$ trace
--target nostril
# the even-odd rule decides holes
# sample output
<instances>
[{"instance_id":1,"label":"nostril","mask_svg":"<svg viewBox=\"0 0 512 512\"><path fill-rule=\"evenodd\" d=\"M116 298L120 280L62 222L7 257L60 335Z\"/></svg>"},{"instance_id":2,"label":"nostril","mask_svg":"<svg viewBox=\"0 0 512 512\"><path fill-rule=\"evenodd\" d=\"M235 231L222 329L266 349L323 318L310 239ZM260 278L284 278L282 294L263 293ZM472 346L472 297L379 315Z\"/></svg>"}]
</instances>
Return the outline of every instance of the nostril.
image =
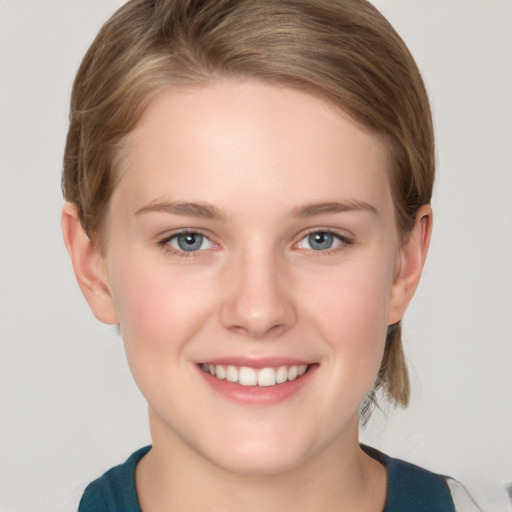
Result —
<instances>
[{"instance_id":1,"label":"nostril","mask_svg":"<svg viewBox=\"0 0 512 512\"><path fill-rule=\"evenodd\" d=\"M277 263L274 254L264 254L260 251L250 257L246 254L240 256L241 261L231 261L230 272L230 278L224 291L221 308L221 321L225 327L235 332L253 337L257 339L278 335L296 323L296 316L293 291L285 281L286 271L276 267Z\"/></svg>"},{"instance_id":2,"label":"nostril","mask_svg":"<svg viewBox=\"0 0 512 512\"><path fill-rule=\"evenodd\" d=\"M282 323L276 324L270 324L258 323L254 322L247 323L243 325L228 325L228 329L240 335L248 336L254 339L262 339L276 337L288 330L289 326L290 325Z\"/></svg>"},{"instance_id":3,"label":"nostril","mask_svg":"<svg viewBox=\"0 0 512 512\"><path fill-rule=\"evenodd\" d=\"M228 329L239 334L247 335L257 339L270 336L275 337L290 328L296 321L296 317L294 309L291 305L276 305L270 308L266 305L258 307L253 303L252 305L244 304L237 302L232 303L226 302L223 306L221 312L221 320L224 326Z\"/></svg>"}]
</instances>

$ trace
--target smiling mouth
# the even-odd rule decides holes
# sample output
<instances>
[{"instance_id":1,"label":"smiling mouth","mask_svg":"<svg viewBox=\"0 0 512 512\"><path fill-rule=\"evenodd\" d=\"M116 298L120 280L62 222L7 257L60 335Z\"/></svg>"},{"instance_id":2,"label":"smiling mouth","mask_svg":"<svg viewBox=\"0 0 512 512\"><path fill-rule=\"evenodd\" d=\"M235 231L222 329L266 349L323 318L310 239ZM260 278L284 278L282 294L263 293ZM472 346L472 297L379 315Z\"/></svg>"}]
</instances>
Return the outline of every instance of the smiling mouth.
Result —
<instances>
[{"instance_id":1,"label":"smiling mouth","mask_svg":"<svg viewBox=\"0 0 512 512\"><path fill-rule=\"evenodd\" d=\"M305 374L309 369L311 365L297 365L273 367L266 367L257 369L249 367L243 366L212 364L203 363L200 366L203 371L221 380L225 380L232 383L237 383L242 386L248 386L268 387L277 385L296 380Z\"/></svg>"}]
</instances>

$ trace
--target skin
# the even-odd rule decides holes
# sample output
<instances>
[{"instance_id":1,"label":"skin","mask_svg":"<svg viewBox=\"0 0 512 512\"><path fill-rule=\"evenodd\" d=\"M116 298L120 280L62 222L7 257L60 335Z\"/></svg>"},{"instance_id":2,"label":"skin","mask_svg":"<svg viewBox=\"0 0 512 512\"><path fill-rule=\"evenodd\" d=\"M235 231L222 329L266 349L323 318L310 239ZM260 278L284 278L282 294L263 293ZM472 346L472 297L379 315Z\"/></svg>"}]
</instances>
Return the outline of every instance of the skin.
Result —
<instances>
[{"instance_id":1,"label":"skin","mask_svg":"<svg viewBox=\"0 0 512 512\"><path fill-rule=\"evenodd\" d=\"M388 154L378 138L357 126L350 118L319 99L301 92L253 82L228 81L182 91L169 91L158 97L126 140L121 177L111 200L105 230L107 243L100 253L83 232L72 204L63 207L63 232L79 284L96 317L107 324L120 324L128 361L136 382L148 402L153 448L137 467L137 489L144 512L172 509L195 510L338 510L341 502L347 510L381 510L385 502L386 470L358 447L359 406L376 378L383 352L387 326L400 320L416 288L428 248L431 226L430 207L421 208L410 236L400 245L388 179ZM225 396L207 384L197 364L235 356L253 360L263 357L295 357L315 365L305 385L286 399L270 404L246 404ZM184 228L204 235L200 251L180 251L175 234ZM312 246L309 233L334 232L333 246L325 251ZM208 205L209 210L179 206L175 203Z\"/></svg>"}]
</instances>

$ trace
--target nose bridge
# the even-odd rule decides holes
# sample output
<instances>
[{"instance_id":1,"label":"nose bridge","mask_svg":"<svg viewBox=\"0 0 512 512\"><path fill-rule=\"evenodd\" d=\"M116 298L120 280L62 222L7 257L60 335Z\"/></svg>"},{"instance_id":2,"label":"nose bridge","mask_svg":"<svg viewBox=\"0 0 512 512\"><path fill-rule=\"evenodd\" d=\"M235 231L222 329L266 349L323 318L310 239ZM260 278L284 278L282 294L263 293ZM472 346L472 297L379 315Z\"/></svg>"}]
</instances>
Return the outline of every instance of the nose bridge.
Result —
<instances>
[{"instance_id":1,"label":"nose bridge","mask_svg":"<svg viewBox=\"0 0 512 512\"><path fill-rule=\"evenodd\" d=\"M280 257L272 247L266 247L261 244L252 244L248 247L239 251L231 262L228 270L229 292L223 305L222 318L224 325L229 328L244 332L255 338L262 338L271 333L276 334L290 327L296 320L295 309L290 291L286 285L286 265L284 259Z\"/></svg>"}]
</instances>

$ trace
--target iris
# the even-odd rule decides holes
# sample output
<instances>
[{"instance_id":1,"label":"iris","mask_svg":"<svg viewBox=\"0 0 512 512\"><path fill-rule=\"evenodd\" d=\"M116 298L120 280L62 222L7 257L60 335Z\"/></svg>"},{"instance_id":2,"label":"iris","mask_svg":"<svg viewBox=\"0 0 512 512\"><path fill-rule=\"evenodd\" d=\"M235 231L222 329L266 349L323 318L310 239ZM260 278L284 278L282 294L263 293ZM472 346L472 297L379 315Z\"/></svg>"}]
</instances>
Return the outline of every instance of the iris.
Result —
<instances>
[{"instance_id":1,"label":"iris","mask_svg":"<svg viewBox=\"0 0 512 512\"><path fill-rule=\"evenodd\" d=\"M310 246L313 250L319 250L319 251L328 249L332 247L334 240L334 235L330 233L326 232L316 232L308 235L308 242Z\"/></svg>"},{"instance_id":2,"label":"iris","mask_svg":"<svg viewBox=\"0 0 512 512\"><path fill-rule=\"evenodd\" d=\"M203 243L203 238L204 238L201 234L193 233L184 233L176 236L176 240L178 245L181 250L190 252L191 251L195 251L200 249Z\"/></svg>"}]
</instances>

